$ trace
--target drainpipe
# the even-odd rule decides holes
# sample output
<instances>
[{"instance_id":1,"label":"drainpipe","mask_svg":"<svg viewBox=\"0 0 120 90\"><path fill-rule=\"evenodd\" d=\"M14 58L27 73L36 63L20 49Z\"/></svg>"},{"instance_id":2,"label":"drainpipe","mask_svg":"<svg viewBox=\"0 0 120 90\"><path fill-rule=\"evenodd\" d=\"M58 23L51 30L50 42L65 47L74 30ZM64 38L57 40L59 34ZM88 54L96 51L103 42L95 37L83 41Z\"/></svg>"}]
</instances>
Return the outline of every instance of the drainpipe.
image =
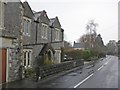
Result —
<instances>
[{"instance_id":1,"label":"drainpipe","mask_svg":"<svg viewBox=\"0 0 120 90\"><path fill-rule=\"evenodd\" d=\"M64 39L64 29L61 28L62 36L62 40L61 38L62 43L61 52L61 62L64 62L64 51L63 46L64 48L64 41L63 43Z\"/></svg>"},{"instance_id":2,"label":"drainpipe","mask_svg":"<svg viewBox=\"0 0 120 90\"><path fill-rule=\"evenodd\" d=\"M61 29L62 35L62 42L64 39L64 29Z\"/></svg>"},{"instance_id":3,"label":"drainpipe","mask_svg":"<svg viewBox=\"0 0 120 90\"><path fill-rule=\"evenodd\" d=\"M51 26L50 25L51 31L51 38L50 43L52 43L52 29L55 27Z\"/></svg>"},{"instance_id":4,"label":"drainpipe","mask_svg":"<svg viewBox=\"0 0 120 90\"><path fill-rule=\"evenodd\" d=\"M39 21L35 20L37 21L33 21L36 23L36 35L35 40L35 44L37 44L37 39L38 27Z\"/></svg>"}]
</instances>

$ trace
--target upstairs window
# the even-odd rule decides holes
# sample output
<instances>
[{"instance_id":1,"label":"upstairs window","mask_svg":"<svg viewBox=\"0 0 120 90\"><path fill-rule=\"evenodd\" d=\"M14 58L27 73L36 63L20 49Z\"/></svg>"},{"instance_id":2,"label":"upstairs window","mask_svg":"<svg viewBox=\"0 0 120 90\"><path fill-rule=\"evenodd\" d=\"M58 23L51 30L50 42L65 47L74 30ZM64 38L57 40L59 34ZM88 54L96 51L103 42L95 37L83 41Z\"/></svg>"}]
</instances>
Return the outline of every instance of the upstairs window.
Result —
<instances>
[{"instance_id":1,"label":"upstairs window","mask_svg":"<svg viewBox=\"0 0 120 90\"><path fill-rule=\"evenodd\" d=\"M48 35L47 37L48 33L48 25L44 24L42 24L41 31L41 35L43 39L47 39Z\"/></svg>"},{"instance_id":2,"label":"upstairs window","mask_svg":"<svg viewBox=\"0 0 120 90\"><path fill-rule=\"evenodd\" d=\"M58 40L56 41L60 40L60 32L58 28L55 28L55 40Z\"/></svg>"},{"instance_id":3,"label":"upstairs window","mask_svg":"<svg viewBox=\"0 0 120 90\"><path fill-rule=\"evenodd\" d=\"M23 34L29 36L30 36L31 26L31 19L24 17L23 22Z\"/></svg>"}]
</instances>

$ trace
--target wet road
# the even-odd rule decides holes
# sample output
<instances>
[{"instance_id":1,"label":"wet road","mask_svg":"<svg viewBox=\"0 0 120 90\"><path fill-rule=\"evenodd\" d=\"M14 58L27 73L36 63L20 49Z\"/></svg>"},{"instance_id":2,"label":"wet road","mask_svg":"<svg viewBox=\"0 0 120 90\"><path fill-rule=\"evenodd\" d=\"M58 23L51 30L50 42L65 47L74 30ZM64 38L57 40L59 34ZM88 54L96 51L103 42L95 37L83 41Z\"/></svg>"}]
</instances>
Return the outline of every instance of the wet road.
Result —
<instances>
[{"instance_id":1,"label":"wet road","mask_svg":"<svg viewBox=\"0 0 120 90\"><path fill-rule=\"evenodd\" d=\"M108 61L107 59L107 63L106 61L98 70L97 68L97 72L96 70L89 79L85 82L76 88L118 88L118 58L116 57L111 57Z\"/></svg>"},{"instance_id":2,"label":"wet road","mask_svg":"<svg viewBox=\"0 0 120 90\"><path fill-rule=\"evenodd\" d=\"M37 88L118 88L118 58L114 56L108 56L102 60L99 60L93 68L88 68L90 67L86 65L83 69L81 74L81 70L74 71L65 75L63 75L59 77L52 79L43 83L39 83L39 81L37 84Z\"/></svg>"}]
</instances>

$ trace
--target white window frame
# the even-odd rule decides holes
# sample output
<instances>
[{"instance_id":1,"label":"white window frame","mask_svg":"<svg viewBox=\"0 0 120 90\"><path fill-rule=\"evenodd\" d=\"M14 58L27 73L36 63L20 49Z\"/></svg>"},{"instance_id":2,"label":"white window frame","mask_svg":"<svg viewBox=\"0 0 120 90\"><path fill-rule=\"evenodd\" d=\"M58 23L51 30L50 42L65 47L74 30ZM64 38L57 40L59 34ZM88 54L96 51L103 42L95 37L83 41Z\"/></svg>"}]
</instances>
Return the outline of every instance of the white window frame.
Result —
<instances>
[{"instance_id":1,"label":"white window frame","mask_svg":"<svg viewBox=\"0 0 120 90\"><path fill-rule=\"evenodd\" d=\"M60 40L60 30L57 28L55 28L55 40L58 41Z\"/></svg>"},{"instance_id":2,"label":"white window frame","mask_svg":"<svg viewBox=\"0 0 120 90\"><path fill-rule=\"evenodd\" d=\"M26 66L26 51L24 51L23 58L23 66L27 67Z\"/></svg>"},{"instance_id":3,"label":"white window frame","mask_svg":"<svg viewBox=\"0 0 120 90\"><path fill-rule=\"evenodd\" d=\"M4 5L3 1L0 1L0 30L5 30L4 23Z\"/></svg>"},{"instance_id":4,"label":"white window frame","mask_svg":"<svg viewBox=\"0 0 120 90\"><path fill-rule=\"evenodd\" d=\"M48 25L43 23L42 22L41 31L41 36L43 39L47 39L48 37Z\"/></svg>"},{"instance_id":5,"label":"white window frame","mask_svg":"<svg viewBox=\"0 0 120 90\"><path fill-rule=\"evenodd\" d=\"M31 19L26 17L23 17L23 35L30 36L31 30ZM25 22L26 20L26 24L25 26ZM25 29L26 29L26 30L25 31Z\"/></svg>"},{"instance_id":6,"label":"white window frame","mask_svg":"<svg viewBox=\"0 0 120 90\"><path fill-rule=\"evenodd\" d=\"M26 51L26 60L24 60L24 55L23 58L23 65L25 68L30 67L31 67L32 57L32 49L24 49L23 52L25 53ZM28 63L28 52L29 54L29 66ZM26 65L24 65L24 61L26 61Z\"/></svg>"},{"instance_id":7,"label":"white window frame","mask_svg":"<svg viewBox=\"0 0 120 90\"><path fill-rule=\"evenodd\" d=\"M56 61L54 62L60 63L61 61L61 50L55 50L55 59Z\"/></svg>"}]
</instances>

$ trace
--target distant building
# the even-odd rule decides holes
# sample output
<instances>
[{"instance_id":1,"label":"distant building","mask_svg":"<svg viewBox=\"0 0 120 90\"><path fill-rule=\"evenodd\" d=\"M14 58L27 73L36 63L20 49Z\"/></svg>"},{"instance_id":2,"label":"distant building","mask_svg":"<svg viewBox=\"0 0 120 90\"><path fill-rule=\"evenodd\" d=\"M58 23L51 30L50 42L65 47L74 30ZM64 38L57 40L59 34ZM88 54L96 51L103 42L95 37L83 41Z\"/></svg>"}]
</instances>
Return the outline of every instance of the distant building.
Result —
<instances>
[{"instance_id":1,"label":"distant building","mask_svg":"<svg viewBox=\"0 0 120 90\"><path fill-rule=\"evenodd\" d=\"M83 50L85 49L85 47L84 43L77 43L74 41L73 49L74 47L74 49Z\"/></svg>"}]
</instances>

